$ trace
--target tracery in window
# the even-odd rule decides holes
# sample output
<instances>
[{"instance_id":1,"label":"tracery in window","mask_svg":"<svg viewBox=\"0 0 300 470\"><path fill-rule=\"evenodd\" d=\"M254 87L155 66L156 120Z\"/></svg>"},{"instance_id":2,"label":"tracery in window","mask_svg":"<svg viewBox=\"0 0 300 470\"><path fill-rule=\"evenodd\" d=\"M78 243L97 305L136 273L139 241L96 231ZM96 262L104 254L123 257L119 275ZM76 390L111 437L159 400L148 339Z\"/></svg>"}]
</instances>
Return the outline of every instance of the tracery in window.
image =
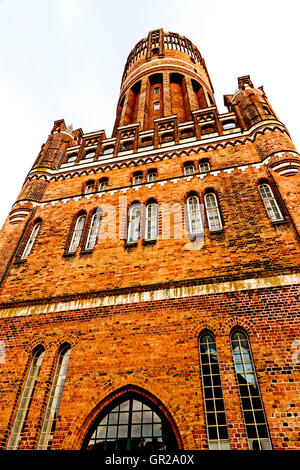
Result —
<instances>
[{"instance_id":1,"label":"tracery in window","mask_svg":"<svg viewBox=\"0 0 300 470\"><path fill-rule=\"evenodd\" d=\"M239 389L242 410L246 427L249 449L252 450L267 450L272 448L268 429L260 392L249 342L247 335L241 331L235 331L231 337L231 343L236 376Z\"/></svg>"}]
</instances>

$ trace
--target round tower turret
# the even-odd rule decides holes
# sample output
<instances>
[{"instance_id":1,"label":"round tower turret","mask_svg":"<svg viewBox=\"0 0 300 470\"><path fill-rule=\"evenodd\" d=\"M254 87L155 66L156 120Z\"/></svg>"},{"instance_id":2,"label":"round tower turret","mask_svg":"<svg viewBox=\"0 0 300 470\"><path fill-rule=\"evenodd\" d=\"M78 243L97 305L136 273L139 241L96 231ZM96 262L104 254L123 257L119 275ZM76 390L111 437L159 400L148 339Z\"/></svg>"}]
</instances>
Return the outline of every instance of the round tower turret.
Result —
<instances>
[{"instance_id":1,"label":"round tower turret","mask_svg":"<svg viewBox=\"0 0 300 470\"><path fill-rule=\"evenodd\" d=\"M205 62L198 50L189 39L176 33L165 32L161 29L150 31L147 37L139 41L130 53L126 63L122 79L113 135L115 137L118 127L125 126L135 123L140 123L140 130L153 129L155 119L176 115L178 122L184 122L192 119L192 111L215 106L214 91L206 67Z\"/></svg>"}]
</instances>

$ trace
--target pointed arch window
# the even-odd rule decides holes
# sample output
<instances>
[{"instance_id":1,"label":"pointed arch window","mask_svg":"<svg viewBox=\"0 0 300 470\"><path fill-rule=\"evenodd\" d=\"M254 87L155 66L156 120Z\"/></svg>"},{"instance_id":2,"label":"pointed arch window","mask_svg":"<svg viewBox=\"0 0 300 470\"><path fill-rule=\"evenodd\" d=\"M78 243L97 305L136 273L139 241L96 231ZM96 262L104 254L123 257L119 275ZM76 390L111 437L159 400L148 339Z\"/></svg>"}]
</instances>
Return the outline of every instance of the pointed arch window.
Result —
<instances>
[{"instance_id":1,"label":"pointed arch window","mask_svg":"<svg viewBox=\"0 0 300 470\"><path fill-rule=\"evenodd\" d=\"M200 356L201 372L204 398L206 421L209 449L212 450L221 450L230 449L224 401L223 396L217 349L215 339L211 333L204 333L200 338L199 342Z\"/></svg>"},{"instance_id":2,"label":"pointed arch window","mask_svg":"<svg viewBox=\"0 0 300 470\"><path fill-rule=\"evenodd\" d=\"M231 343L235 370L240 396L242 408L248 441L249 450L268 450L272 448L268 428L255 369L249 342L247 335L243 332L238 330L233 333L231 337Z\"/></svg>"},{"instance_id":3,"label":"pointed arch window","mask_svg":"<svg viewBox=\"0 0 300 470\"><path fill-rule=\"evenodd\" d=\"M135 204L130 207L129 212L128 234L127 239L127 243L136 243L139 237L140 231L140 223L141 209L139 204Z\"/></svg>"},{"instance_id":4,"label":"pointed arch window","mask_svg":"<svg viewBox=\"0 0 300 470\"><path fill-rule=\"evenodd\" d=\"M41 433L37 450L50 450L56 426L59 409L63 391L70 356L71 350L70 345L66 344L61 349L59 355L54 377L51 389Z\"/></svg>"},{"instance_id":5,"label":"pointed arch window","mask_svg":"<svg viewBox=\"0 0 300 470\"><path fill-rule=\"evenodd\" d=\"M161 411L149 400L131 392L121 399L115 400L108 408L106 414L100 416L95 427L93 427L84 443L83 448L88 450L111 451L155 451L174 450L178 449L177 441L171 426L166 418Z\"/></svg>"},{"instance_id":6,"label":"pointed arch window","mask_svg":"<svg viewBox=\"0 0 300 470\"><path fill-rule=\"evenodd\" d=\"M154 202L150 202L146 207L145 228L145 240L155 240L158 235L158 207L157 203Z\"/></svg>"},{"instance_id":7,"label":"pointed arch window","mask_svg":"<svg viewBox=\"0 0 300 470\"><path fill-rule=\"evenodd\" d=\"M207 216L208 223L210 231L217 231L222 230L223 226L222 227L222 222L218 205L217 196L213 193L208 193L205 197L205 204Z\"/></svg>"},{"instance_id":8,"label":"pointed arch window","mask_svg":"<svg viewBox=\"0 0 300 470\"><path fill-rule=\"evenodd\" d=\"M39 222L37 222L34 226L32 230L29 238L26 245L21 257L22 260L25 260L31 252L34 244L36 240L38 233L40 229L41 223Z\"/></svg>"},{"instance_id":9,"label":"pointed arch window","mask_svg":"<svg viewBox=\"0 0 300 470\"><path fill-rule=\"evenodd\" d=\"M75 253L80 243L81 238L85 223L86 217L84 214L78 217L76 222L69 249L69 253Z\"/></svg>"},{"instance_id":10,"label":"pointed arch window","mask_svg":"<svg viewBox=\"0 0 300 470\"><path fill-rule=\"evenodd\" d=\"M198 234L203 233L203 226L200 207L199 200L198 196L193 195L195 196L190 196L187 200L187 210L188 218L189 230L190 234Z\"/></svg>"},{"instance_id":11,"label":"pointed arch window","mask_svg":"<svg viewBox=\"0 0 300 470\"><path fill-rule=\"evenodd\" d=\"M101 212L100 210L96 210L96 211L92 217L88 234L86 244L86 250L92 250L94 247L97 241L98 234L100 226L101 216Z\"/></svg>"},{"instance_id":12,"label":"pointed arch window","mask_svg":"<svg viewBox=\"0 0 300 470\"><path fill-rule=\"evenodd\" d=\"M260 194L269 217L273 222L283 220L283 217L279 208L276 200L273 194L271 187L267 184L260 184L259 187Z\"/></svg>"},{"instance_id":13,"label":"pointed arch window","mask_svg":"<svg viewBox=\"0 0 300 470\"><path fill-rule=\"evenodd\" d=\"M18 449L21 439L23 430L26 420L26 418L35 389L40 370L43 360L45 350L42 346L38 346L34 352L30 367L21 398L11 433L7 446L7 450L14 450Z\"/></svg>"}]
</instances>

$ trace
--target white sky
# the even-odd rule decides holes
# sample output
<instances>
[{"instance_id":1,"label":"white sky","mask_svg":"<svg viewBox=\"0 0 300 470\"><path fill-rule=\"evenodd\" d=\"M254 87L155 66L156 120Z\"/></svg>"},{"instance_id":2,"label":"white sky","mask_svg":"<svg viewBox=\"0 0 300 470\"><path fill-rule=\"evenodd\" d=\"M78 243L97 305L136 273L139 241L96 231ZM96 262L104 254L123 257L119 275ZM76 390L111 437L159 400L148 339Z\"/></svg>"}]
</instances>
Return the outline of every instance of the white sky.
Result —
<instances>
[{"instance_id":1,"label":"white sky","mask_svg":"<svg viewBox=\"0 0 300 470\"><path fill-rule=\"evenodd\" d=\"M263 85L271 104L290 132L296 147L300 148L298 117L300 106L299 79L299 24L300 0L208 0L122 0L0 0L0 129L1 135L0 156L1 160L0 185L0 228L4 222L39 151L51 130L54 120L64 118L67 125L72 124L75 129L81 127L85 133L105 128L108 138L112 131L121 78L128 53L141 38L146 37L150 30L162 27L166 31L174 31L186 36L196 45L205 59L215 91L219 112L225 112L222 95L234 93L237 87L237 77L250 74L255 87Z\"/></svg>"}]
</instances>

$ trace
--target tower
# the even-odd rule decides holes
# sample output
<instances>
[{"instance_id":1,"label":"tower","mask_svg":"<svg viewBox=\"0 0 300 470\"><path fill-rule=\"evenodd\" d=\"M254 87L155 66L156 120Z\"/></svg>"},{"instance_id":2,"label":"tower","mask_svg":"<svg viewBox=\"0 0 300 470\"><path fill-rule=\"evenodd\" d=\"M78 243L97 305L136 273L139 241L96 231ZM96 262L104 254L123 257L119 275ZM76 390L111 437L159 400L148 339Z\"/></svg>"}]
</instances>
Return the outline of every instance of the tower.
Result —
<instances>
[{"instance_id":1,"label":"tower","mask_svg":"<svg viewBox=\"0 0 300 470\"><path fill-rule=\"evenodd\" d=\"M160 30L151 31L129 54L122 79L113 134L108 139L104 130L86 133L68 128L63 120L56 121L32 167L1 231L0 259L1 389L0 444L2 449L94 449L98 450L263 449L297 449L297 416L298 344L296 339L299 311L299 155L285 126L277 117L262 87L256 89L248 76L238 78L238 91L223 98L229 112L218 113L211 81L200 51L185 36Z\"/></svg>"}]
</instances>

